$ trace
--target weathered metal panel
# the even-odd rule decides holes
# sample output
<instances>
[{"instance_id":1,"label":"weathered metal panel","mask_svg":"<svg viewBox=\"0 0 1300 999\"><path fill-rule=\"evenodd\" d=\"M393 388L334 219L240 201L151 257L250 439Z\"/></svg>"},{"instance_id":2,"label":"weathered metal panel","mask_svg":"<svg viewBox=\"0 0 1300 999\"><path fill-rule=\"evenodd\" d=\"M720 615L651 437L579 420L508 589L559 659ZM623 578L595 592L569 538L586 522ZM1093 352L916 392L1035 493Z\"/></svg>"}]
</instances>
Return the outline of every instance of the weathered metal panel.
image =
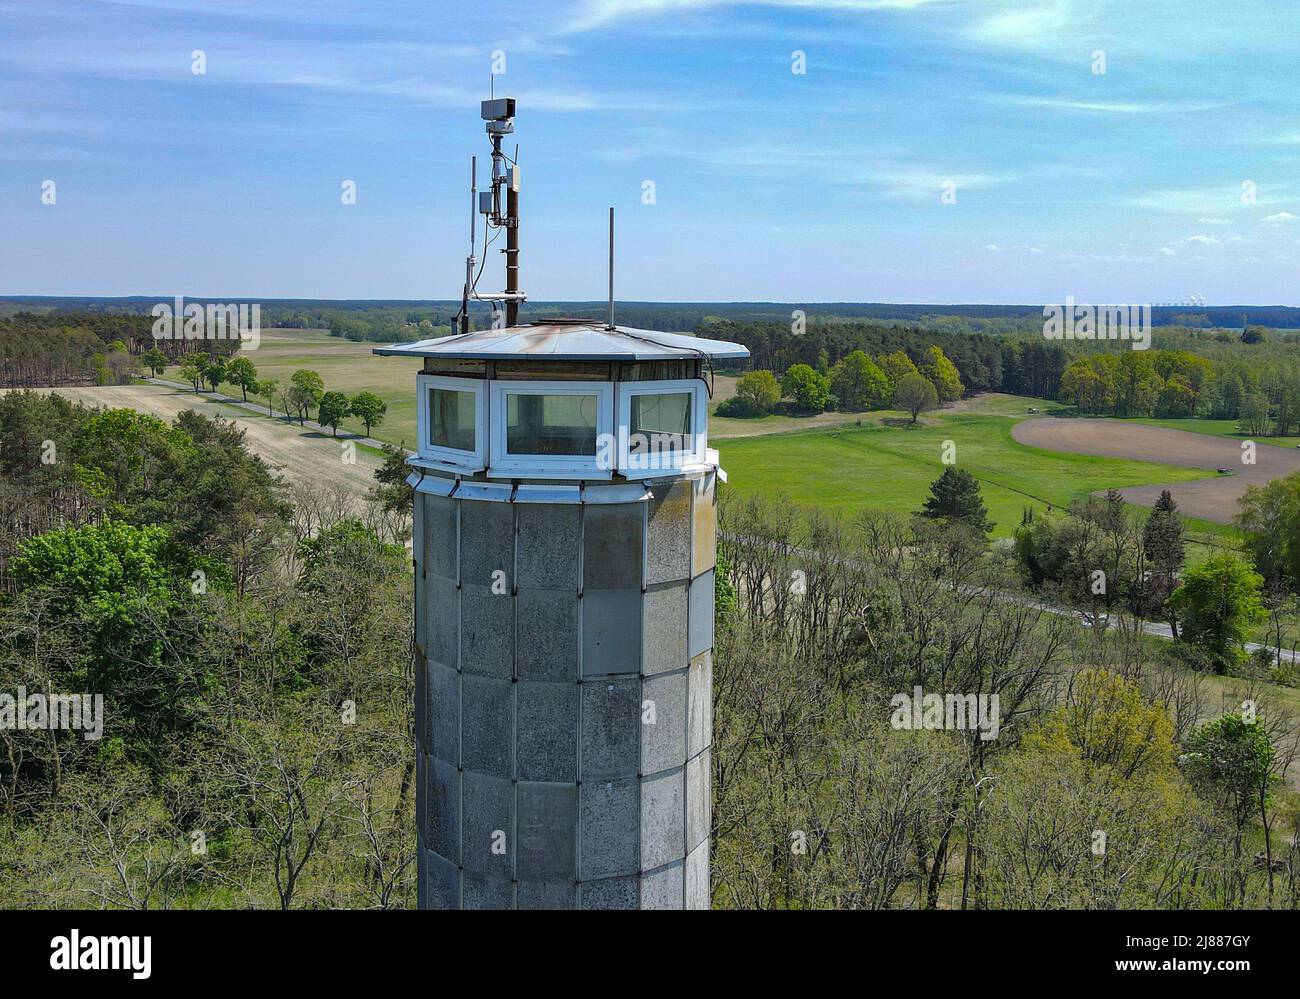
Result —
<instances>
[{"instance_id":1,"label":"weathered metal panel","mask_svg":"<svg viewBox=\"0 0 1300 999\"><path fill-rule=\"evenodd\" d=\"M587 590L579 603L582 623L582 672L584 677L639 672L641 660L640 634L642 607L642 596L638 589Z\"/></svg>"},{"instance_id":2,"label":"weathered metal panel","mask_svg":"<svg viewBox=\"0 0 1300 999\"><path fill-rule=\"evenodd\" d=\"M685 906L688 910L707 910L711 908L709 859L710 855L710 844L707 838L686 857Z\"/></svg>"},{"instance_id":3,"label":"weathered metal panel","mask_svg":"<svg viewBox=\"0 0 1300 999\"><path fill-rule=\"evenodd\" d=\"M571 682L545 682L521 681L516 685L517 701L517 772L519 780L542 781L577 781L578 684Z\"/></svg>"},{"instance_id":4,"label":"weathered metal panel","mask_svg":"<svg viewBox=\"0 0 1300 999\"><path fill-rule=\"evenodd\" d=\"M422 656L414 663L414 695L415 699L414 710L415 735L418 749L423 753L431 752L429 693L428 672L429 666Z\"/></svg>"},{"instance_id":5,"label":"weathered metal panel","mask_svg":"<svg viewBox=\"0 0 1300 999\"><path fill-rule=\"evenodd\" d=\"M509 679L513 674L514 650L514 613L515 601L509 592L495 593L490 587L466 584L461 589L461 667L463 671Z\"/></svg>"},{"instance_id":6,"label":"weathered metal panel","mask_svg":"<svg viewBox=\"0 0 1300 999\"><path fill-rule=\"evenodd\" d=\"M514 508L508 504L460 501L460 540L461 582L483 586L504 585L508 592L514 587Z\"/></svg>"},{"instance_id":7,"label":"weathered metal panel","mask_svg":"<svg viewBox=\"0 0 1300 999\"><path fill-rule=\"evenodd\" d=\"M638 773L640 726L640 682L635 677L603 681L586 681L582 684L581 703L581 778L583 782L635 777Z\"/></svg>"},{"instance_id":8,"label":"weathered metal panel","mask_svg":"<svg viewBox=\"0 0 1300 999\"><path fill-rule=\"evenodd\" d=\"M453 669L429 661L425 670L428 688L426 740L429 752L434 756L455 766L460 766L460 737L461 727L460 704L460 674Z\"/></svg>"},{"instance_id":9,"label":"weathered metal panel","mask_svg":"<svg viewBox=\"0 0 1300 999\"><path fill-rule=\"evenodd\" d=\"M427 602L426 622L427 642L425 653L431 659L449 666L458 667L460 634L459 619L459 592L453 580L427 573L424 583L424 598Z\"/></svg>"},{"instance_id":10,"label":"weathered metal panel","mask_svg":"<svg viewBox=\"0 0 1300 999\"><path fill-rule=\"evenodd\" d=\"M580 542L580 511L576 505L525 505L517 507L518 555L517 580L519 588L567 589L576 593ZM578 493L577 487L573 487L574 496Z\"/></svg>"},{"instance_id":11,"label":"weathered metal panel","mask_svg":"<svg viewBox=\"0 0 1300 999\"><path fill-rule=\"evenodd\" d=\"M685 856L685 792L684 767L655 777L643 779L641 787L641 868L647 870L665 865Z\"/></svg>"},{"instance_id":12,"label":"weathered metal panel","mask_svg":"<svg viewBox=\"0 0 1300 999\"><path fill-rule=\"evenodd\" d=\"M516 887L517 908L521 910L568 910L575 909L577 904L577 894L576 885L573 881L561 882L539 882L520 879Z\"/></svg>"},{"instance_id":13,"label":"weathered metal panel","mask_svg":"<svg viewBox=\"0 0 1300 999\"><path fill-rule=\"evenodd\" d=\"M648 585L664 582L689 579L691 575L692 555L692 488L689 481L678 480L671 483L656 483L648 508L648 532L646 554L646 581Z\"/></svg>"},{"instance_id":14,"label":"weathered metal panel","mask_svg":"<svg viewBox=\"0 0 1300 999\"><path fill-rule=\"evenodd\" d=\"M513 908L514 886L508 878L468 871L464 872L463 909L477 911L508 910Z\"/></svg>"},{"instance_id":15,"label":"weathered metal panel","mask_svg":"<svg viewBox=\"0 0 1300 999\"><path fill-rule=\"evenodd\" d=\"M688 594L689 612L689 637L688 652L691 659L712 648L715 605L715 589L714 572L711 570L691 581Z\"/></svg>"},{"instance_id":16,"label":"weathered metal panel","mask_svg":"<svg viewBox=\"0 0 1300 999\"><path fill-rule=\"evenodd\" d=\"M643 673L650 675L684 668L688 662L688 640L687 629L688 587L684 581L649 587L644 595Z\"/></svg>"},{"instance_id":17,"label":"weathered metal panel","mask_svg":"<svg viewBox=\"0 0 1300 999\"><path fill-rule=\"evenodd\" d=\"M427 849L422 851L422 862L425 878L424 888L425 902L432 909L452 910L461 908L460 887L460 872L456 865Z\"/></svg>"},{"instance_id":18,"label":"weathered metal panel","mask_svg":"<svg viewBox=\"0 0 1300 999\"><path fill-rule=\"evenodd\" d=\"M464 770L505 778L513 777L513 683L509 681L467 674L462 674L462 753Z\"/></svg>"},{"instance_id":19,"label":"weathered metal panel","mask_svg":"<svg viewBox=\"0 0 1300 999\"><path fill-rule=\"evenodd\" d=\"M639 780L629 779L620 781L583 781L580 800L581 848L580 876L584 881L637 873L639 868Z\"/></svg>"},{"instance_id":20,"label":"weathered metal panel","mask_svg":"<svg viewBox=\"0 0 1300 999\"><path fill-rule=\"evenodd\" d=\"M585 910L629 910L638 908L638 879L634 877L624 877L585 882L580 885L581 908Z\"/></svg>"},{"instance_id":21,"label":"weathered metal panel","mask_svg":"<svg viewBox=\"0 0 1300 999\"><path fill-rule=\"evenodd\" d=\"M458 545L457 520L459 503L455 500L429 495L417 495L416 503L422 506L424 516L415 519L423 524L420 531L423 567L425 572L453 579L457 578L457 555Z\"/></svg>"},{"instance_id":22,"label":"weathered metal panel","mask_svg":"<svg viewBox=\"0 0 1300 999\"><path fill-rule=\"evenodd\" d=\"M572 784L555 784L520 781L518 787L518 843L516 869L518 877L541 880L566 878L575 880L577 865L577 808L578 788Z\"/></svg>"},{"instance_id":23,"label":"weathered metal panel","mask_svg":"<svg viewBox=\"0 0 1300 999\"><path fill-rule=\"evenodd\" d=\"M712 698L712 661L711 652L706 652L691 660L688 683L688 711L687 752L688 758L693 758L711 745L713 713Z\"/></svg>"},{"instance_id":24,"label":"weathered metal panel","mask_svg":"<svg viewBox=\"0 0 1300 999\"><path fill-rule=\"evenodd\" d=\"M650 678L643 682L642 702L641 773L652 774L683 765L686 759L687 673L683 671Z\"/></svg>"},{"instance_id":25,"label":"weathered metal panel","mask_svg":"<svg viewBox=\"0 0 1300 999\"><path fill-rule=\"evenodd\" d=\"M516 602L517 628L517 676L522 679L575 680L579 677L579 651L578 598L573 590L529 590L520 590Z\"/></svg>"},{"instance_id":26,"label":"weathered metal panel","mask_svg":"<svg viewBox=\"0 0 1300 999\"><path fill-rule=\"evenodd\" d=\"M691 576L696 576L713 568L716 560L716 479L711 473L695 481L693 485L693 555Z\"/></svg>"},{"instance_id":27,"label":"weathered metal panel","mask_svg":"<svg viewBox=\"0 0 1300 999\"><path fill-rule=\"evenodd\" d=\"M425 841L428 848L451 861L458 862L461 852L461 824L460 773L451 765L431 757L426 760L425 774L427 783L427 795Z\"/></svg>"},{"instance_id":28,"label":"weathered metal panel","mask_svg":"<svg viewBox=\"0 0 1300 999\"><path fill-rule=\"evenodd\" d=\"M606 506L588 506L583 509L583 590L641 587L644 509L640 504L621 504Z\"/></svg>"},{"instance_id":29,"label":"weathered metal panel","mask_svg":"<svg viewBox=\"0 0 1300 999\"><path fill-rule=\"evenodd\" d=\"M513 877L515 793L511 780L465 771L463 783L463 812L462 865L465 870L491 874L508 879Z\"/></svg>"},{"instance_id":30,"label":"weathered metal panel","mask_svg":"<svg viewBox=\"0 0 1300 999\"><path fill-rule=\"evenodd\" d=\"M702 842L708 839L710 829L711 807L711 751L705 750L701 755L689 761L686 768L686 846L688 851L695 849Z\"/></svg>"},{"instance_id":31,"label":"weathered metal panel","mask_svg":"<svg viewBox=\"0 0 1300 999\"><path fill-rule=\"evenodd\" d=\"M645 875L641 879L640 908L644 910L681 910L684 905L684 862L677 862L666 867Z\"/></svg>"}]
</instances>

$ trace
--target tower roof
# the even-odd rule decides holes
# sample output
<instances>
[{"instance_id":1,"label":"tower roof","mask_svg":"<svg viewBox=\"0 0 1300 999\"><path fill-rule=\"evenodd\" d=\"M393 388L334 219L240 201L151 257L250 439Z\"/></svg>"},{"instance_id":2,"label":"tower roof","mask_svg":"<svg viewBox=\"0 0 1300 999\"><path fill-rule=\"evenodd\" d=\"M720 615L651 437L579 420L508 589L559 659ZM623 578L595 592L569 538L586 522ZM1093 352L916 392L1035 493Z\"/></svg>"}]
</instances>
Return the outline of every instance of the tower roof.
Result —
<instances>
[{"instance_id":1,"label":"tower roof","mask_svg":"<svg viewBox=\"0 0 1300 999\"><path fill-rule=\"evenodd\" d=\"M617 361L643 361L700 358L716 360L743 359L749 356L749 350L741 344L703 338L684 333L672 333L621 327L610 328L598 320L547 320L503 329L487 329L374 349L375 354L389 356L436 357L481 360L507 360L522 357L550 360Z\"/></svg>"}]
</instances>

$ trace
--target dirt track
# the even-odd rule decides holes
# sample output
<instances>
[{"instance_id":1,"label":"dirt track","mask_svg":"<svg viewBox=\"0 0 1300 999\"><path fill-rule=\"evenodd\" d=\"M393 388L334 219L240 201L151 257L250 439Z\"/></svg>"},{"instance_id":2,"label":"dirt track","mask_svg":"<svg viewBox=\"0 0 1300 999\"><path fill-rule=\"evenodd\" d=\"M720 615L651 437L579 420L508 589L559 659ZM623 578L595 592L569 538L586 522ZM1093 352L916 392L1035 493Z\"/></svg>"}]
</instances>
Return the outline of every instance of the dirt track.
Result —
<instances>
[{"instance_id":1,"label":"dirt track","mask_svg":"<svg viewBox=\"0 0 1300 999\"><path fill-rule=\"evenodd\" d=\"M1300 469L1300 450L1258 443L1255 465L1243 465L1241 441L1179 430L1106 419L1061 419L1048 417L1024 421L1012 428L1012 436L1020 443L1047 450L1147 461L1213 471L1221 467L1233 469L1233 473L1194 481L1126 488L1120 491L1127 501L1150 507L1163 489L1168 488L1184 514L1220 523L1230 523L1238 511L1237 502L1249 485L1259 485Z\"/></svg>"},{"instance_id":2,"label":"dirt track","mask_svg":"<svg viewBox=\"0 0 1300 999\"><path fill-rule=\"evenodd\" d=\"M170 423L182 410L191 409L206 415L233 421L245 432L248 447L293 482L314 482L327 487L342 485L359 498L374 484L373 472L382 463L374 455L358 448L355 452L355 465L343 462L343 442L277 418L269 419L231 407L214 404L190 393L153 385L127 386L41 389L87 405L115 408L129 408L158 417Z\"/></svg>"}]
</instances>

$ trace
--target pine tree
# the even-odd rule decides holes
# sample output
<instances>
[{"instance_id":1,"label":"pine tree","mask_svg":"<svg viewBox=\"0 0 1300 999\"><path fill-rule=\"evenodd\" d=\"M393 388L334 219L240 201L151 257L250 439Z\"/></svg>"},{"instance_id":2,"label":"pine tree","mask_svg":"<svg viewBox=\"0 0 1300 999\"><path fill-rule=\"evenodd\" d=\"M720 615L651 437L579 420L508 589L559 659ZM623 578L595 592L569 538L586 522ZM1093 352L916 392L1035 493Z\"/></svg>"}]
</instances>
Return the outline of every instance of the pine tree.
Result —
<instances>
[{"instance_id":1,"label":"pine tree","mask_svg":"<svg viewBox=\"0 0 1300 999\"><path fill-rule=\"evenodd\" d=\"M1155 607L1166 605L1169 621L1174 637L1178 635L1177 619L1172 607L1167 604L1177 585L1185 560L1184 526L1171 493L1166 489L1161 492L1144 526L1142 540L1143 550L1152 567L1147 591Z\"/></svg>"},{"instance_id":2,"label":"pine tree","mask_svg":"<svg viewBox=\"0 0 1300 999\"><path fill-rule=\"evenodd\" d=\"M978 482L969 472L950 466L930 486L931 496L925 500L921 515L928 518L963 522L986 534L992 529L993 524L988 518L986 508L981 496Z\"/></svg>"}]
</instances>

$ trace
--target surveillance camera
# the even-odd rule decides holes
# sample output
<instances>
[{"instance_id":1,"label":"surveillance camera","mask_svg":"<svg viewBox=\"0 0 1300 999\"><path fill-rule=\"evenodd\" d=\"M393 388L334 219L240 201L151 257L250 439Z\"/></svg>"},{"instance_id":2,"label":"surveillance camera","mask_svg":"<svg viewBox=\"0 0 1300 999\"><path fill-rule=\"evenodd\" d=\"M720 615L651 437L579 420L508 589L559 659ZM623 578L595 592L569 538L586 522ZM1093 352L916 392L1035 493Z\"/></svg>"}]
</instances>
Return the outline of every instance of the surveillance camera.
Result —
<instances>
[{"instance_id":1,"label":"surveillance camera","mask_svg":"<svg viewBox=\"0 0 1300 999\"><path fill-rule=\"evenodd\" d=\"M513 118L516 112L515 107L516 103L514 98L502 98L481 101L481 118L486 121L503 121Z\"/></svg>"}]
</instances>

